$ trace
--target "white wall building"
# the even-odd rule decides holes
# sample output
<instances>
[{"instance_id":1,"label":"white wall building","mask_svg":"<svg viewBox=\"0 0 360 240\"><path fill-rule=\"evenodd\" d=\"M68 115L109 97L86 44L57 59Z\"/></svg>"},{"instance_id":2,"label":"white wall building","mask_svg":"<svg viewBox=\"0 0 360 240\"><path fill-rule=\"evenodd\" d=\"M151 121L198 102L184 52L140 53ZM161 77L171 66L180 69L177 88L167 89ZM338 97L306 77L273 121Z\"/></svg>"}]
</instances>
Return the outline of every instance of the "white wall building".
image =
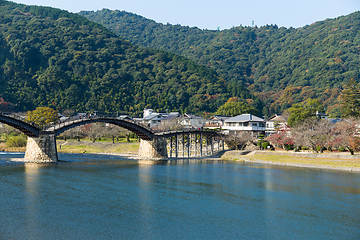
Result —
<instances>
[{"instance_id":1,"label":"white wall building","mask_svg":"<svg viewBox=\"0 0 360 240\"><path fill-rule=\"evenodd\" d=\"M279 130L284 130L288 128L286 119L279 115L275 114L275 115L271 117L267 120L266 121L266 126L265 135L268 136L278 131Z\"/></svg>"},{"instance_id":2,"label":"white wall building","mask_svg":"<svg viewBox=\"0 0 360 240\"><path fill-rule=\"evenodd\" d=\"M243 114L228 119L224 121L224 124L223 129L237 132L241 132L246 131L250 132L254 135L252 136L257 136L261 134L264 135L265 133L265 120L251 114Z\"/></svg>"},{"instance_id":3,"label":"white wall building","mask_svg":"<svg viewBox=\"0 0 360 240\"><path fill-rule=\"evenodd\" d=\"M203 127L206 121L203 117L191 114L184 114L183 119L180 124L184 126L186 126L192 128L199 128Z\"/></svg>"},{"instance_id":4,"label":"white wall building","mask_svg":"<svg viewBox=\"0 0 360 240\"><path fill-rule=\"evenodd\" d=\"M232 117L231 116L215 115L213 117L209 118L206 122L204 127L211 129L222 129L224 125L225 120L226 120Z\"/></svg>"}]
</instances>

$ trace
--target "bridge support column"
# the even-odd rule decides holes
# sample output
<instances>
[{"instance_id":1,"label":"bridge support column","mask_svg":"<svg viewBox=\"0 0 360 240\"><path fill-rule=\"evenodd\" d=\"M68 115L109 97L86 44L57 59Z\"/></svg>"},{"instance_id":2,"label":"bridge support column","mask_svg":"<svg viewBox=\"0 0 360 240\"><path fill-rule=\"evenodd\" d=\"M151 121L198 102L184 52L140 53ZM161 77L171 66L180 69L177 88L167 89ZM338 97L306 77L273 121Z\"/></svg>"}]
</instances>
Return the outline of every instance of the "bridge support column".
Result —
<instances>
[{"instance_id":1,"label":"bridge support column","mask_svg":"<svg viewBox=\"0 0 360 240\"><path fill-rule=\"evenodd\" d=\"M166 158L168 157L167 152L167 142L165 139L161 138L155 138L152 140L142 140L141 138L139 149L138 157L142 159L155 159Z\"/></svg>"},{"instance_id":2,"label":"bridge support column","mask_svg":"<svg viewBox=\"0 0 360 240\"><path fill-rule=\"evenodd\" d=\"M47 133L42 132L39 137L28 137L26 151L24 159L31 162L57 162L58 160L56 144L56 139L55 135Z\"/></svg>"}]
</instances>

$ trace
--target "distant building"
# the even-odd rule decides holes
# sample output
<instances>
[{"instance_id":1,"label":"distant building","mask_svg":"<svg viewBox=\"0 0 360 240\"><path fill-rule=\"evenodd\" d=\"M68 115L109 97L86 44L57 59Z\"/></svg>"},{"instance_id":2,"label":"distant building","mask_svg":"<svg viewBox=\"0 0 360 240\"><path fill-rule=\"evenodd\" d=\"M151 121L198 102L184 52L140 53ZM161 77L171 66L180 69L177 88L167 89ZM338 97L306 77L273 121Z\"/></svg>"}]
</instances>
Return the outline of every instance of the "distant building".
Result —
<instances>
[{"instance_id":1,"label":"distant building","mask_svg":"<svg viewBox=\"0 0 360 240\"><path fill-rule=\"evenodd\" d=\"M316 116L320 119L327 119L328 117L328 115L324 113L316 111Z\"/></svg>"},{"instance_id":2,"label":"distant building","mask_svg":"<svg viewBox=\"0 0 360 240\"><path fill-rule=\"evenodd\" d=\"M253 136L264 135L265 135L265 120L251 114L242 114L225 120L224 123L223 129L226 130L234 131L236 133L244 132L245 131L247 132L251 132Z\"/></svg>"},{"instance_id":3,"label":"distant building","mask_svg":"<svg viewBox=\"0 0 360 240\"><path fill-rule=\"evenodd\" d=\"M144 114L143 123L147 125L151 128L158 126L161 122L161 120L165 118L166 116L161 115L163 114L157 113L152 113L150 114L145 116Z\"/></svg>"},{"instance_id":4,"label":"distant building","mask_svg":"<svg viewBox=\"0 0 360 240\"><path fill-rule=\"evenodd\" d=\"M268 136L278 131L279 130L283 129L287 129L288 128L286 119L280 115L275 114L273 116L266 120L266 124L265 135Z\"/></svg>"},{"instance_id":5,"label":"distant building","mask_svg":"<svg viewBox=\"0 0 360 240\"><path fill-rule=\"evenodd\" d=\"M153 109L146 109L145 107L142 122L143 123L147 125L151 128L152 128L156 127L160 125L162 121L169 121L177 117L181 117L181 114L177 113L179 112L163 113L155 113Z\"/></svg>"},{"instance_id":6,"label":"distant building","mask_svg":"<svg viewBox=\"0 0 360 240\"><path fill-rule=\"evenodd\" d=\"M215 115L214 116L208 119L205 123L204 127L211 129L218 129L216 128L222 129L224 125L225 120L226 120L232 117L231 116Z\"/></svg>"},{"instance_id":7,"label":"distant building","mask_svg":"<svg viewBox=\"0 0 360 240\"><path fill-rule=\"evenodd\" d=\"M191 114L185 113L183 117L183 119L180 124L187 127L192 128L198 128L203 127L206 121L203 117Z\"/></svg>"}]
</instances>

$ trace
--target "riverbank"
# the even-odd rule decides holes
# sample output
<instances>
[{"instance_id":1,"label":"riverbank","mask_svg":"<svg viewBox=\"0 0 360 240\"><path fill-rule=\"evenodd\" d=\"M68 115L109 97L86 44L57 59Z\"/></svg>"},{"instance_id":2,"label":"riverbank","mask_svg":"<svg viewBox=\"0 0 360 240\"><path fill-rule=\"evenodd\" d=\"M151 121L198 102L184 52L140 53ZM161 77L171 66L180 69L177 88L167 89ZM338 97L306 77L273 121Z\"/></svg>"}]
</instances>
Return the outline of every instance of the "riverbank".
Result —
<instances>
[{"instance_id":1,"label":"riverbank","mask_svg":"<svg viewBox=\"0 0 360 240\"><path fill-rule=\"evenodd\" d=\"M139 148L139 142L134 141L129 143L119 142L111 143L113 142L101 142L99 141L95 142L84 140L79 141L73 140L69 140L65 141L61 140L57 140L57 151L61 153L91 153L106 154L133 155L137 155ZM5 146L5 143L1 142L0 145L0 151L11 152L25 152L27 147L14 147L10 148Z\"/></svg>"},{"instance_id":2,"label":"riverbank","mask_svg":"<svg viewBox=\"0 0 360 240\"><path fill-rule=\"evenodd\" d=\"M87 153L110 154L122 154L120 155L126 154L133 155L138 153L139 147L139 142L124 143L100 142L95 142L83 140L81 141L71 140L65 141L61 140L57 140L57 146L58 152L63 153Z\"/></svg>"},{"instance_id":3,"label":"riverbank","mask_svg":"<svg viewBox=\"0 0 360 240\"><path fill-rule=\"evenodd\" d=\"M238 151L234 150L232 151L227 151L222 155L221 159L226 160L249 162L253 162L265 164L270 164L283 166L287 166L309 168L323 169L334 170L340 170L354 172L360 172L360 154L351 155L348 153L338 153L340 152L318 154L309 152L303 152L297 153L288 151L277 151L273 152L267 151Z\"/></svg>"}]
</instances>

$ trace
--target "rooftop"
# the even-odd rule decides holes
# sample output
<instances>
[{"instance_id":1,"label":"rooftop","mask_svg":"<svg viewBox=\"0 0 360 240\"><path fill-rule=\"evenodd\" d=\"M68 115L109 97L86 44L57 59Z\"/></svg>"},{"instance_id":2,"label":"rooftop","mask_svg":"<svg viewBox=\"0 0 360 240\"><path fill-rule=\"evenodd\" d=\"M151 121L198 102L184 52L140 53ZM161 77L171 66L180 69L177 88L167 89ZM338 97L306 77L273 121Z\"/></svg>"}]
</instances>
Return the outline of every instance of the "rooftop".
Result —
<instances>
[{"instance_id":1,"label":"rooftop","mask_svg":"<svg viewBox=\"0 0 360 240\"><path fill-rule=\"evenodd\" d=\"M256 116L255 116L251 114L244 114L240 115L230 118L224 121L227 122L251 122L249 121L254 122L265 122L265 120Z\"/></svg>"}]
</instances>

